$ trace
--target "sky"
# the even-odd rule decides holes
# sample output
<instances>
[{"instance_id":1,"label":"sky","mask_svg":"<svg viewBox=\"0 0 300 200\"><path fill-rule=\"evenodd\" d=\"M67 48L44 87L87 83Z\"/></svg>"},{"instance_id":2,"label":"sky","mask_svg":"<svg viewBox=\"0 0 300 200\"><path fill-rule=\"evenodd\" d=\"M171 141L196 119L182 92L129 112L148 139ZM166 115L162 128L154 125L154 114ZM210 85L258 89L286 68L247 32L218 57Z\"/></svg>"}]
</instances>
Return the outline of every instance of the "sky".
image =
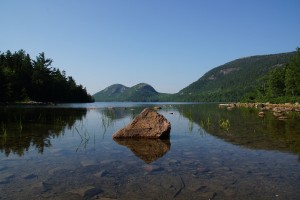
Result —
<instances>
[{"instance_id":1,"label":"sky","mask_svg":"<svg viewBox=\"0 0 300 200\"><path fill-rule=\"evenodd\" d=\"M249 56L280 53L293 51L300 46L300 0L294 0L84 0L53 0L49 1L33 0L1 0L0 5L0 51L5 52L9 50L13 52L23 49L34 59L43 51L47 58L53 59L52 66L66 71L67 76L71 76L75 79L76 83L84 86L91 95L95 93L117 83L130 87L142 82L152 85L158 92L175 93L197 80L211 69L236 59Z\"/></svg>"}]
</instances>

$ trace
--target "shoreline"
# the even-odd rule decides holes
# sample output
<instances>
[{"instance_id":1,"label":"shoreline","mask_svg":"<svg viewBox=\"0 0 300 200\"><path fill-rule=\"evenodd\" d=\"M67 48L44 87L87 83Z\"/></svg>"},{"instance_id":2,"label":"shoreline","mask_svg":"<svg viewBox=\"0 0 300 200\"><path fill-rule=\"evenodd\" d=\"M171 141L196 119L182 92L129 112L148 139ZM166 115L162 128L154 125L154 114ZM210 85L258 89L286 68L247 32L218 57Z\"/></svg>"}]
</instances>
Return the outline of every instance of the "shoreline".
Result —
<instances>
[{"instance_id":1,"label":"shoreline","mask_svg":"<svg viewBox=\"0 0 300 200\"><path fill-rule=\"evenodd\" d=\"M36 105L40 106L41 105L56 105L56 103L50 102L39 102L33 101L30 101L26 102L2 102L1 101L0 106L9 106L13 105L11 106L18 105L28 105L32 106Z\"/></svg>"},{"instance_id":2,"label":"shoreline","mask_svg":"<svg viewBox=\"0 0 300 200\"><path fill-rule=\"evenodd\" d=\"M289 103L281 104L261 103L230 103L226 104L219 104L219 108L226 108L227 110L231 110L235 108L255 108L259 110L258 115L259 117L263 117L265 116L265 112L272 112L273 116L277 118L279 120L286 120L290 117L287 115L291 112L293 112L300 113L300 104L298 103L293 104Z\"/></svg>"},{"instance_id":3,"label":"shoreline","mask_svg":"<svg viewBox=\"0 0 300 200\"><path fill-rule=\"evenodd\" d=\"M291 103L280 104L266 103L259 103L261 102L253 103L241 103L240 102L236 103L220 104L219 103L219 107L232 107L230 108L239 107L256 108L258 108L262 110L270 110L277 107L279 108L292 109L300 109L300 104L298 103L293 104Z\"/></svg>"}]
</instances>

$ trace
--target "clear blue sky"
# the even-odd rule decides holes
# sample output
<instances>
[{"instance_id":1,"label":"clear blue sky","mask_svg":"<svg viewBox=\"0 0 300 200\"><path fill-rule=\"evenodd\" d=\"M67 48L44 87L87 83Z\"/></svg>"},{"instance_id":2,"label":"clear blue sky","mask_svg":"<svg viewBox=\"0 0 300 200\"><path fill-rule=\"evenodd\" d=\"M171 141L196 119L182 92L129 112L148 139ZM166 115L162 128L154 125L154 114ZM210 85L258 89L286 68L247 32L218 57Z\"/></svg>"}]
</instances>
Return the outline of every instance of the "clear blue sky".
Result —
<instances>
[{"instance_id":1,"label":"clear blue sky","mask_svg":"<svg viewBox=\"0 0 300 200\"><path fill-rule=\"evenodd\" d=\"M235 59L247 56L295 51L296 47L300 47L300 0L294 0L88 0L84 1L74 0L51 0L47 1L35 0L7 0L0 3L0 51L4 53L7 49L13 52L23 49L34 58L41 52L45 52L46 57L54 59L53 66L64 70L80 84L86 87L89 93L93 94L114 83L118 83L130 86L143 82L150 84L159 92L174 93L197 80L205 73L213 68Z\"/></svg>"}]
</instances>

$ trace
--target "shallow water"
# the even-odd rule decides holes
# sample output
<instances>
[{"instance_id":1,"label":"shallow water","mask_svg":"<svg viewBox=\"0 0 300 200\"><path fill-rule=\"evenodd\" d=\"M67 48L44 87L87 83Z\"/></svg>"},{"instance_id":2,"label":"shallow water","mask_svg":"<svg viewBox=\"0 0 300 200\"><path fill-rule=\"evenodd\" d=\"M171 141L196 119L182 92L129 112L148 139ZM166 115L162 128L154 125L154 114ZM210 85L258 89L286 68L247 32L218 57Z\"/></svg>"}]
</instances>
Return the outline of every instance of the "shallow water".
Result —
<instances>
[{"instance_id":1,"label":"shallow water","mask_svg":"<svg viewBox=\"0 0 300 200\"><path fill-rule=\"evenodd\" d=\"M259 118L255 109L237 109L230 111L218 108L218 104L185 104L163 103L152 104L136 103L95 103L91 104L69 104L41 107L31 106L0 107L0 199L298 199L300 195L300 118L299 113L290 113L288 121L278 121L269 113L263 118ZM121 140L115 141L111 138L113 133L127 124L146 107L161 106L160 112L171 122L171 137L167 140Z\"/></svg>"}]
</instances>

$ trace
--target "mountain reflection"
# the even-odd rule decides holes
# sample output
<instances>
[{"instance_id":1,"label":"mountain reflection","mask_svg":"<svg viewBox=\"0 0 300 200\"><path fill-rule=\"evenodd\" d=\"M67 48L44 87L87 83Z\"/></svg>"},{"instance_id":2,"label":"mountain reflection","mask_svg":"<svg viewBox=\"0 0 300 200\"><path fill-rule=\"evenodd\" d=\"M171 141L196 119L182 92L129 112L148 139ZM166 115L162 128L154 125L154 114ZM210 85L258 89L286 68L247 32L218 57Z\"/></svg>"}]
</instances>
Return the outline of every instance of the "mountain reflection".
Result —
<instances>
[{"instance_id":1,"label":"mountain reflection","mask_svg":"<svg viewBox=\"0 0 300 200\"><path fill-rule=\"evenodd\" d=\"M132 119L144 109L143 107L130 108L124 107L109 107L109 108L98 110L101 114L105 116L110 120L114 121L115 120L121 119L126 117L130 117Z\"/></svg>"},{"instance_id":2,"label":"mountain reflection","mask_svg":"<svg viewBox=\"0 0 300 200\"><path fill-rule=\"evenodd\" d=\"M272 150L288 151L300 155L300 113L294 112L289 114L289 119L285 121L278 120L273 116L271 112L266 114L264 118L259 117L258 114L259 110L252 108L237 108L230 111L225 109L220 109L217 104L203 104L201 105L180 105L177 107L180 114L188 119L190 130L192 129L191 123L197 124L208 133L223 139L228 142L235 144L244 146L248 148Z\"/></svg>"},{"instance_id":3,"label":"mountain reflection","mask_svg":"<svg viewBox=\"0 0 300 200\"><path fill-rule=\"evenodd\" d=\"M121 138L123 139L116 139L118 138L114 139L118 144L125 146L131 150L134 154L148 164L149 164L154 161L163 156L170 150L171 144L169 139L162 140L160 139L146 139L138 138L140 139L132 138L127 139Z\"/></svg>"},{"instance_id":4,"label":"mountain reflection","mask_svg":"<svg viewBox=\"0 0 300 200\"><path fill-rule=\"evenodd\" d=\"M65 133L64 132L65 128L71 129L71 128L77 120L81 120L86 115L87 111L86 109L57 108L21 108L8 107L4 108L0 108L0 136L1 140L0 145L0 151L4 153L7 156L12 153L20 156L24 155L24 152L29 150L30 146L36 148L39 153L43 153L44 149L51 146L51 139L59 136Z\"/></svg>"}]
</instances>

